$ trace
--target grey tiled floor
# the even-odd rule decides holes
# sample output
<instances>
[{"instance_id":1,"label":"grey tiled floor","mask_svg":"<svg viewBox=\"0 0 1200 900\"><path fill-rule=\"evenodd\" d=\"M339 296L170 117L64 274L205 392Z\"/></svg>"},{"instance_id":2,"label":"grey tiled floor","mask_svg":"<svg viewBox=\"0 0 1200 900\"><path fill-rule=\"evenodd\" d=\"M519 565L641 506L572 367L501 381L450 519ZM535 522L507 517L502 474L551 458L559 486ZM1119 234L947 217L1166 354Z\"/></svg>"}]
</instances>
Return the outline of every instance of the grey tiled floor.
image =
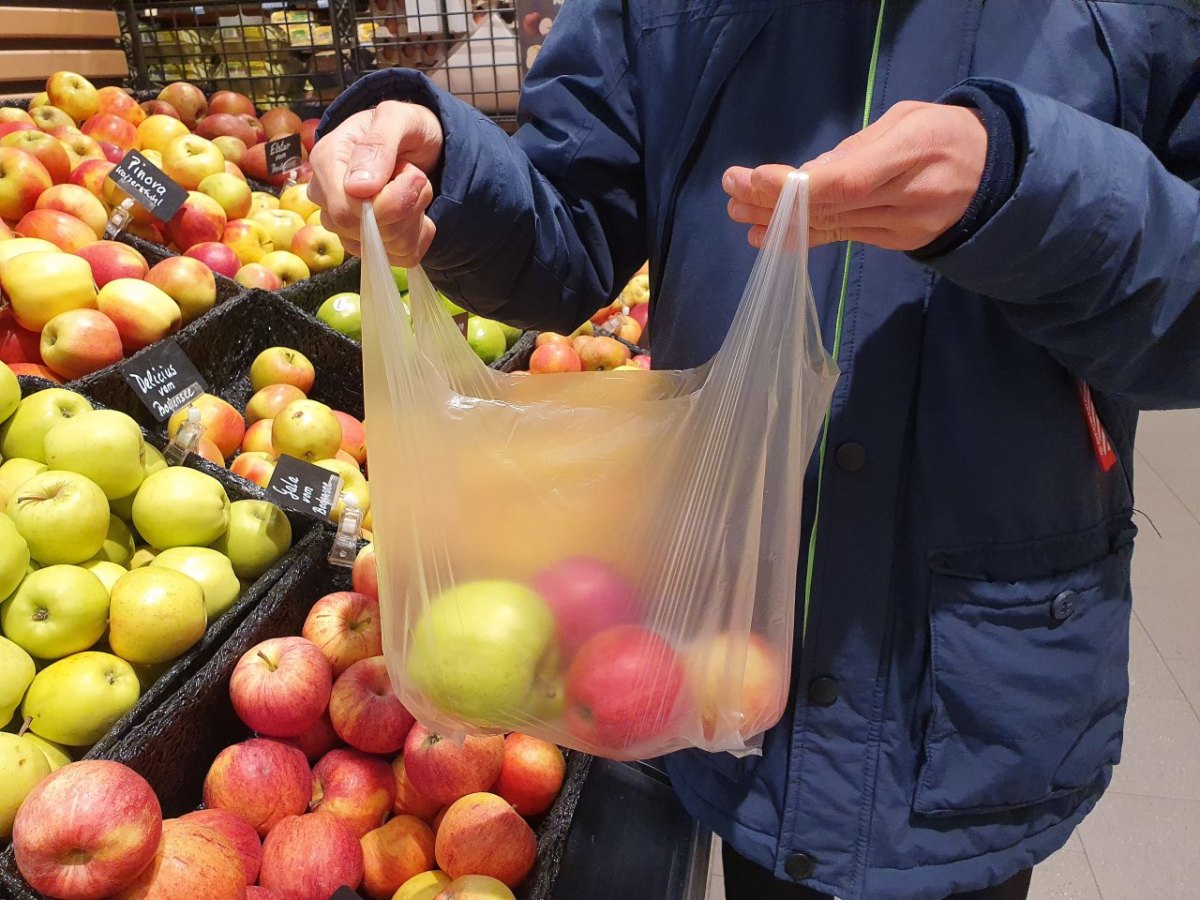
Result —
<instances>
[{"instance_id":1,"label":"grey tiled floor","mask_svg":"<svg viewBox=\"0 0 1200 900\"><path fill-rule=\"evenodd\" d=\"M1150 517L1162 537L1142 517L1134 559L1134 610L1130 646L1131 695L1122 764L1118 766L1109 792L1064 848L1035 870L1030 900L1200 900L1200 556L1200 411L1143 414L1139 431L1135 476L1138 508ZM708 900L725 900L719 852L714 853Z\"/></svg>"}]
</instances>

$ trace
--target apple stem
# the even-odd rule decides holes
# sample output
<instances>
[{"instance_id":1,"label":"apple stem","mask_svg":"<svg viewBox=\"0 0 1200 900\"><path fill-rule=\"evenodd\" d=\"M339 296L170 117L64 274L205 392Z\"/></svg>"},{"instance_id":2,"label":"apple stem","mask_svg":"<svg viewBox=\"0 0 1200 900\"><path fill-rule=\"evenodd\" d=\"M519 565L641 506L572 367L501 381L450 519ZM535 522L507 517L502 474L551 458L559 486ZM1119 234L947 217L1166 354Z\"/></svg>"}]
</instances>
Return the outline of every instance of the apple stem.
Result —
<instances>
[{"instance_id":1,"label":"apple stem","mask_svg":"<svg viewBox=\"0 0 1200 900\"><path fill-rule=\"evenodd\" d=\"M268 666L271 672L276 671L276 666L261 650L257 652L257 656L261 658Z\"/></svg>"},{"instance_id":2,"label":"apple stem","mask_svg":"<svg viewBox=\"0 0 1200 900\"><path fill-rule=\"evenodd\" d=\"M18 733L18 737L23 737L30 728L32 721L32 716L26 716Z\"/></svg>"}]
</instances>

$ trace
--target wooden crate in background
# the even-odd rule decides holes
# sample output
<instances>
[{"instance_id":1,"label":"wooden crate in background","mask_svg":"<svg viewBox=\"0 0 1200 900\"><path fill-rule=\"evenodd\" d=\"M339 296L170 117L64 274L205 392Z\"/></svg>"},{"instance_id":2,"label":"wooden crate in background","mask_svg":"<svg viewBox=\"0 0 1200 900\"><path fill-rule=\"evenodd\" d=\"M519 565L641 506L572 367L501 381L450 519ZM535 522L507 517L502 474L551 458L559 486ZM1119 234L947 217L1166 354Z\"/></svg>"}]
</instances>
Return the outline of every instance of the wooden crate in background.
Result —
<instances>
[{"instance_id":1,"label":"wooden crate in background","mask_svg":"<svg viewBox=\"0 0 1200 900\"><path fill-rule=\"evenodd\" d=\"M0 0L0 99L27 96L42 91L47 77L58 71L67 70L83 75L99 85L124 83L128 76L127 60L120 42L120 31L116 14L109 3L86 0L65 0L69 5L36 6L10 0Z\"/></svg>"}]
</instances>

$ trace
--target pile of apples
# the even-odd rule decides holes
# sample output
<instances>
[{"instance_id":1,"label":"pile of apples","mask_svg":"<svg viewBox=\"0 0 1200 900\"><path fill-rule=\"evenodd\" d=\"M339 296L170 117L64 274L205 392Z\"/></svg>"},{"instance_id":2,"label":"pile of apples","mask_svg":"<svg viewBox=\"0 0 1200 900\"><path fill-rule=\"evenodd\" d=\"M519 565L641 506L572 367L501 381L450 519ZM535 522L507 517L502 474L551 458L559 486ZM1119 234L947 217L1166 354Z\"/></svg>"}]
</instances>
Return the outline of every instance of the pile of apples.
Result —
<instances>
[{"instance_id":1,"label":"pile of apples","mask_svg":"<svg viewBox=\"0 0 1200 900\"><path fill-rule=\"evenodd\" d=\"M302 352L287 347L273 347L263 350L250 365L249 379L253 392L243 415L222 397L205 393L168 419L168 436L174 438L187 420L192 407L198 412L204 431L196 451L200 456L262 487L267 487L280 455L285 454L334 472L342 477L342 491L330 517L337 522L348 502L362 510L364 530L371 531L369 488L364 470L367 460L365 424L353 416L307 397L317 379L314 365Z\"/></svg>"},{"instance_id":2,"label":"pile of apples","mask_svg":"<svg viewBox=\"0 0 1200 900\"><path fill-rule=\"evenodd\" d=\"M199 641L210 623L234 604L246 585L264 573L291 546L291 527L284 513L266 501L246 500L231 503L219 481L193 469L169 467L154 448L145 444L137 422L118 411L94 410L84 397L55 387L21 398L16 376L0 362L0 598L0 720L5 725L19 709L17 725L25 734L0 733L0 837L7 837L15 811L31 783L99 740L168 666ZM20 761L32 745L44 750L43 766L25 767Z\"/></svg>"},{"instance_id":3,"label":"pile of apples","mask_svg":"<svg viewBox=\"0 0 1200 900\"><path fill-rule=\"evenodd\" d=\"M601 309L570 336L547 332L539 335L529 365L529 371L534 374L546 374L566 372L651 369L651 357L649 353L634 355L618 337L629 344L639 344L646 326L649 312L649 275L643 271L635 275L613 303Z\"/></svg>"},{"instance_id":4,"label":"pile of apples","mask_svg":"<svg viewBox=\"0 0 1200 900\"><path fill-rule=\"evenodd\" d=\"M355 565L352 590L327 594L314 604L299 636L269 639L248 650L233 669L229 689L233 709L255 736L225 748L212 763L203 783L203 809L163 822L160 804L148 784L133 771L113 763L85 762L67 766L35 787L16 818L12 841L19 870L32 887L47 896L67 900L104 896L230 900L237 897L324 900L345 885L374 900L513 900L511 889L525 879L535 862L536 838L526 819L548 811L563 785L566 761L557 746L520 734L468 738L461 744L420 727L392 692L382 653L382 632L369 547Z\"/></svg>"},{"instance_id":5,"label":"pile of apples","mask_svg":"<svg viewBox=\"0 0 1200 900\"><path fill-rule=\"evenodd\" d=\"M592 754L617 759L635 759L658 754L663 746L680 737L696 743L729 728L747 739L779 720L787 697L787 666L770 642L759 635L719 632L677 642L658 632L635 585L616 565L592 557L572 556L547 566L527 583L494 579L463 582L432 599L418 617L406 644L405 681L445 720L461 723L465 728L503 728L508 722L537 723L539 734L568 736L562 741ZM730 698L731 664L743 679Z\"/></svg>"},{"instance_id":6,"label":"pile of apples","mask_svg":"<svg viewBox=\"0 0 1200 900\"><path fill-rule=\"evenodd\" d=\"M98 89L75 73L59 72L47 80L47 91L31 102L29 111L0 107L0 245L0 286L13 310L0 320L0 361L48 367L49 377L76 378L166 335L211 308L217 298L213 272L271 291L342 264L345 254L339 239L320 225L320 209L307 197L307 162L302 164L301 181L279 195L251 190L245 175L281 185L283 179L266 175L265 140L300 133L304 154L313 145L317 120L302 121L290 109L273 109L258 118L252 102L243 95L219 91L209 102L193 84L175 83L164 89L157 100L140 104L118 87ZM129 149L137 149L189 193L183 207L166 224L134 205L129 232L180 251L189 262L165 261L152 274L143 256L127 245L102 240L111 213L126 197L107 176ZM13 264L13 256L38 253Z\"/></svg>"}]
</instances>

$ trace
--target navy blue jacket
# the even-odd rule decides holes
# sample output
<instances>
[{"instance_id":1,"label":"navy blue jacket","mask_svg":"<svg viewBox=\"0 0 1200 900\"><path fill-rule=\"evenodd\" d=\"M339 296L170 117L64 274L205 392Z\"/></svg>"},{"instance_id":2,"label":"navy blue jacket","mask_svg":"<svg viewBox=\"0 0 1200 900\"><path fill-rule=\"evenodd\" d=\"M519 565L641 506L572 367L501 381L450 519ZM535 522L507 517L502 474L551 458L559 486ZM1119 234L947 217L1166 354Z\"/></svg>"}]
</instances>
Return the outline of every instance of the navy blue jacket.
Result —
<instances>
[{"instance_id":1,"label":"navy blue jacket","mask_svg":"<svg viewBox=\"0 0 1200 900\"><path fill-rule=\"evenodd\" d=\"M929 260L857 245L814 250L810 269L826 336L843 372L833 403L824 467L814 458L806 486L806 531L811 534L819 471L822 483L811 585L790 712L768 736L762 758L684 752L669 759L671 776L686 807L758 864L843 898L935 898L1001 881L1057 850L1101 795L1119 758L1128 687L1133 440L1138 409L1200 406L1200 196L1190 182L1200 176L1200 6L1184 0L885 0L869 113L872 120L901 99L934 100L968 80L1008 108L1023 161L1012 196L963 246ZM650 259L653 297L650 331L656 367L694 367L718 349L753 261L743 227L728 220L719 177L730 164L802 163L861 127L880 0L569 0L527 82L515 140L414 73L394 69L364 78L331 109L327 125L387 97L426 103L440 115L446 134L444 167L431 213L439 231L425 265L434 281L468 308L521 325L568 331L615 295L642 260ZM1105 471L1093 449L1075 379L1089 383L1119 462Z\"/></svg>"}]
</instances>

